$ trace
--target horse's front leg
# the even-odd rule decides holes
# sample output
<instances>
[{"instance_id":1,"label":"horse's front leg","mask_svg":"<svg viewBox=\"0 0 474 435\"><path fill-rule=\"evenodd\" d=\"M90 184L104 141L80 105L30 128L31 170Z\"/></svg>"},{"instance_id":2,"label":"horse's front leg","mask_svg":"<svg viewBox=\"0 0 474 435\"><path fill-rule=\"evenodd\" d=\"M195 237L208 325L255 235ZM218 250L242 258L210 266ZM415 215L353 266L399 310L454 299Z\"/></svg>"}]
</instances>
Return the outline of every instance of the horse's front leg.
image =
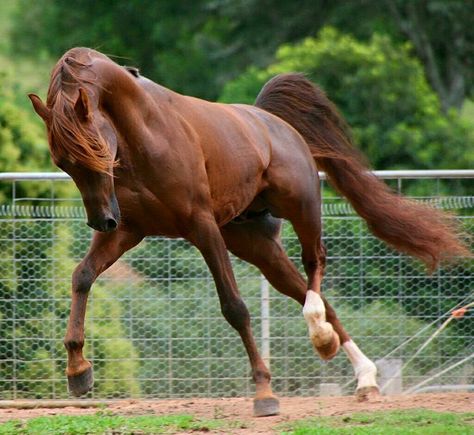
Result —
<instances>
[{"instance_id":1,"label":"horse's front leg","mask_svg":"<svg viewBox=\"0 0 474 435\"><path fill-rule=\"evenodd\" d=\"M95 232L89 251L81 262L76 268L72 276L72 298L70 315L64 342L68 355L67 367L66 371L70 393L75 396L79 396L88 392L93 387L93 372L91 363L83 357L84 335L84 324L88 294L93 283L99 275L116 261L124 252L137 244L142 237L120 230L108 233Z\"/></svg>"},{"instance_id":2,"label":"horse's front leg","mask_svg":"<svg viewBox=\"0 0 474 435\"><path fill-rule=\"evenodd\" d=\"M254 400L254 415L259 417L279 414L279 401L273 394L270 384L271 374L259 354L251 328L249 312L239 293L231 265L230 259L222 236L213 215L206 215L196 218L192 231L187 236L188 240L192 242L201 252L214 278L220 302L222 314L232 327L240 334L251 364L253 379L256 385L256 394Z\"/></svg>"}]
</instances>

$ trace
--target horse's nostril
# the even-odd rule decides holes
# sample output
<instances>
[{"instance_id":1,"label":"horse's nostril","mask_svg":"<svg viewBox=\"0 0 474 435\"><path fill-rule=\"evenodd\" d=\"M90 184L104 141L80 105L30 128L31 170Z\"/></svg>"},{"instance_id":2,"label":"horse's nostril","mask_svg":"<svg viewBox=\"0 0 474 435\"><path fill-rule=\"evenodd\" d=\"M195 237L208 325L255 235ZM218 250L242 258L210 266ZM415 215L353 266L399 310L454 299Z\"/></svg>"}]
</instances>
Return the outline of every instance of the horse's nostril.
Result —
<instances>
[{"instance_id":1,"label":"horse's nostril","mask_svg":"<svg viewBox=\"0 0 474 435\"><path fill-rule=\"evenodd\" d=\"M111 218L106 220L106 227L107 231L111 231L116 229L117 227L117 221L115 219Z\"/></svg>"}]
</instances>

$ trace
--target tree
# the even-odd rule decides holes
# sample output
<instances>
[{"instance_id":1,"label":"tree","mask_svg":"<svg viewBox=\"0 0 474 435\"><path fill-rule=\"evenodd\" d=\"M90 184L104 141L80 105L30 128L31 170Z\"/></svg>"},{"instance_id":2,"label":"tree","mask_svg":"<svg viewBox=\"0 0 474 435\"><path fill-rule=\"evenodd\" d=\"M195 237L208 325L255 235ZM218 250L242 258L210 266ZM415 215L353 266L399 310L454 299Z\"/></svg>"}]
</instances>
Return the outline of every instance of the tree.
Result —
<instances>
[{"instance_id":1,"label":"tree","mask_svg":"<svg viewBox=\"0 0 474 435\"><path fill-rule=\"evenodd\" d=\"M205 1L186 2L182 1L120 0L114 2L90 0L46 0L39 2L32 0L19 0L16 18L11 37L13 49L18 53L30 56L46 54L56 58L69 49L75 46L90 46L117 58L118 63L134 64L154 80L175 88L179 91L200 95L216 95L216 91L210 89L211 76L216 65L207 54L213 53L212 38L204 38L198 29L204 26L208 15ZM207 28L210 34L215 31L211 23Z\"/></svg>"},{"instance_id":2,"label":"tree","mask_svg":"<svg viewBox=\"0 0 474 435\"><path fill-rule=\"evenodd\" d=\"M407 43L395 44L386 36L376 35L367 43L358 40L333 28L324 28L317 38L308 38L299 44L281 46L277 53L275 62L265 69L251 68L237 79L226 84L220 101L252 103L261 87L270 77L283 72L302 71L323 88L340 109L352 128L355 141L369 157L372 165L378 169L415 168L446 168L471 167L474 163L473 131L454 113L442 114L438 98L426 81L420 61L411 55L411 48Z\"/></svg>"},{"instance_id":3,"label":"tree","mask_svg":"<svg viewBox=\"0 0 474 435\"><path fill-rule=\"evenodd\" d=\"M177 91L209 99L216 99L223 86L228 80L236 77L250 65L265 66L270 62L277 47L286 42L295 42L313 33L327 23L358 30L358 35L370 35L374 24L378 27L386 25L378 16L379 11L366 0L356 2L319 0L301 0L294 2L284 2L273 0L251 0L232 2L225 0L197 0L192 2L171 0L119 0L112 2L104 0L19 0L11 41L14 52L34 56L45 53L57 57L72 46L85 45L119 57L119 62L136 64L149 77ZM354 20L354 16L360 16L361 20Z\"/></svg>"},{"instance_id":4,"label":"tree","mask_svg":"<svg viewBox=\"0 0 474 435\"><path fill-rule=\"evenodd\" d=\"M14 91L15 87L10 75L0 69L0 172L17 171L36 171L51 167L45 135L39 124L32 120L32 116L19 106L17 102L17 96ZM11 198L11 186L3 184L0 188L0 201L5 202L6 198ZM44 188L37 184L32 183L30 193L41 196ZM18 186L18 195L24 193L22 186Z\"/></svg>"},{"instance_id":5,"label":"tree","mask_svg":"<svg viewBox=\"0 0 474 435\"><path fill-rule=\"evenodd\" d=\"M458 0L386 0L382 3L371 0L303 0L288 2L273 0L250 0L235 2L224 0L197 0L192 2L169 0L120 0L113 2L102 0L20 0L11 40L14 51L34 55L46 52L56 57L72 46L87 45L109 53L127 57L126 62L136 63L151 78L178 91L206 98L216 98L226 81L234 78L251 65L263 68L273 61L273 55L280 44L297 42L308 36L312 36L324 26L331 25L362 40L369 40L374 32L386 34L401 41L409 39L422 63L430 83L440 98L444 112L451 107L460 108L465 97L472 94L472 62L474 47L474 31L470 23L474 12L474 2Z\"/></svg>"},{"instance_id":6,"label":"tree","mask_svg":"<svg viewBox=\"0 0 474 435\"><path fill-rule=\"evenodd\" d=\"M399 29L412 43L418 56L423 63L429 82L440 98L444 112L453 107L460 109L467 95L472 95L473 88L474 29L472 25L472 18L474 14L474 2L470 1L456 0L452 1L436 0L409 1L405 0L386 0L388 10Z\"/></svg>"}]
</instances>

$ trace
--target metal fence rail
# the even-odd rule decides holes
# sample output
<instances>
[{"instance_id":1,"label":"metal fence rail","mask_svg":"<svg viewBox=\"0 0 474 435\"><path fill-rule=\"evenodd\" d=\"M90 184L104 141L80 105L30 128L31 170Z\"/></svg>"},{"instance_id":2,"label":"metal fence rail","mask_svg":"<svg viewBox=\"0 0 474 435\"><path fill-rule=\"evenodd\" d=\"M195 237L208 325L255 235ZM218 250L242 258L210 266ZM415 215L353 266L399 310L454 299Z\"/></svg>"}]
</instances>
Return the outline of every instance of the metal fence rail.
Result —
<instances>
[{"instance_id":1,"label":"metal fence rail","mask_svg":"<svg viewBox=\"0 0 474 435\"><path fill-rule=\"evenodd\" d=\"M88 309L85 354L94 362L96 386L89 398L217 396L248 395L253 391L246 355L237 335L221 316L212 280L200 255L184 241L150 237L123 257L93 287ZM0 174L0 399L31 398L55 399L68 397L64 377L65 353L62 343L69 309L70 275L87 248L92 233L84 224L84 212L77 192L67 174ZM445 319L441 316L460 301L472 301L474 297L474 265L471 259L427 277L420 265L389 249L369 234L364 223L322 182L324 190L323 212L325 240L328 256L324 290L354 339L372 359L378 360L429 323L438 320L408 345L391 355L392 359L407 360ZM241 291L252 315L254 331L271 366L274 389L280 395L313 395L319 393L321 383L338 383L345 393L351 392L352 369L342 353L329 363L323 363L313 353L299 305L268 287L256 269L234 258L234 269ZM468 234L474 234L474 171L377 171L395 189L457 214ZM417 357L402 374L405 388L416 384L473 353L474 322L471 315L457 320ZM473 360L436 379L436 384L474 384ZM299 263L299 245L288 224L283 233L286 249L295 262Z\"/></svg>"}]
</instances>

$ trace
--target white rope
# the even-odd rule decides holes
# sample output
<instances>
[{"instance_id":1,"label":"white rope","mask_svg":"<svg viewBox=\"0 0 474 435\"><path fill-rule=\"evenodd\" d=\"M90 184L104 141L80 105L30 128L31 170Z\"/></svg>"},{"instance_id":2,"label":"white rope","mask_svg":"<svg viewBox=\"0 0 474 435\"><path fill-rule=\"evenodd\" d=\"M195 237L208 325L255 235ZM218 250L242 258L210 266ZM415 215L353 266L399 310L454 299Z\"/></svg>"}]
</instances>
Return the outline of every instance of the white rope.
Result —
<instances>
[{"instance_id":1,"label":"white rope","mask_svg":"<svg viewBox=\"0 0 474 435\"><path fill-rule=\"evenodd\" d=\"M409 358L385 384L381 389L382 394L402 372L426 347L430 344L432 340L442 332L453 319L451 315L449 318L445 320L441 326L432 334L414 354Z\"/></svg>"},{"instance_id":2,"label":"white rope","mask_svg":"<svg viewBox=\"0 0 474 435\"><path fill-rule=\"evenodd\" d=\"M423 344L399 369L392 378L390 378L388 382L381 388L381 392L384 392L388 387L416 357L440 334L448 325L452 320L456 318L452 313L449 318L445 320L442 324ZM465 308L469 308L469 307L474 305L474 302L465 306ZM450 310L451 313L456 310L456 306Z\"/></svg>"},{"instance_id":3,"label":"white rope","mask_svg":"<svg viewBox=\"0 0 474 435\"><path fill-rule=\"evenodd\" d=\"M474 293L473 295L469 295L467 296L460 302L452 308L448 310L443 314L439 317L430 323L426 325L415 334L406 340L391 351L386 355L383 357L384 359L390 356L401 348L405 346L407 344L412 341L426 330L435 324L442 318L447 315L451 313L467 301L470 297L474 296ZM441 327L443 326L442 324Z\"/></svg>"},{"instance_id":4,"label":"white rope","mask_svg":"<svg viewBox=\"0 0 474 435\"><path fill-rule=\"evenodd\" d=\"M403 392L403 394L409 394L434 379L446 373L451 370L468 361L473 358L474 358L474 351L472 354L452 365L438 373L425 380Z\"/></svg>"},{"instance_id":5,"label":"white rope","mask_svg":"<svg viewBox=\"0 0 474 435\"><path fill-rule=\"evenodd\" d=\"M410 337L384 356L382 359L386 359L387 358L399 350L412 341L426 330L436 323L441 319L452 312L460 307L469 299L474 296L474 293L467 296L454 306L430 323L426 325L422 328L415 334ZM394 378L398 377L402 371L406 366L410 360L402 366L399 370L384 386L381 391L383 391L393 382ZM440 331L449 323L448 320L453 318L451 315L438 329L432 336L432 338L435 333L437 336ZM343 390L344 390L357 380L355 377L342 386ZM422 345L422 349L424 349L428 343L426 342ZM427 340L431 341L431 337ZM420 350L415 355L419 354Z\"/></svg>"}]
</instances>

